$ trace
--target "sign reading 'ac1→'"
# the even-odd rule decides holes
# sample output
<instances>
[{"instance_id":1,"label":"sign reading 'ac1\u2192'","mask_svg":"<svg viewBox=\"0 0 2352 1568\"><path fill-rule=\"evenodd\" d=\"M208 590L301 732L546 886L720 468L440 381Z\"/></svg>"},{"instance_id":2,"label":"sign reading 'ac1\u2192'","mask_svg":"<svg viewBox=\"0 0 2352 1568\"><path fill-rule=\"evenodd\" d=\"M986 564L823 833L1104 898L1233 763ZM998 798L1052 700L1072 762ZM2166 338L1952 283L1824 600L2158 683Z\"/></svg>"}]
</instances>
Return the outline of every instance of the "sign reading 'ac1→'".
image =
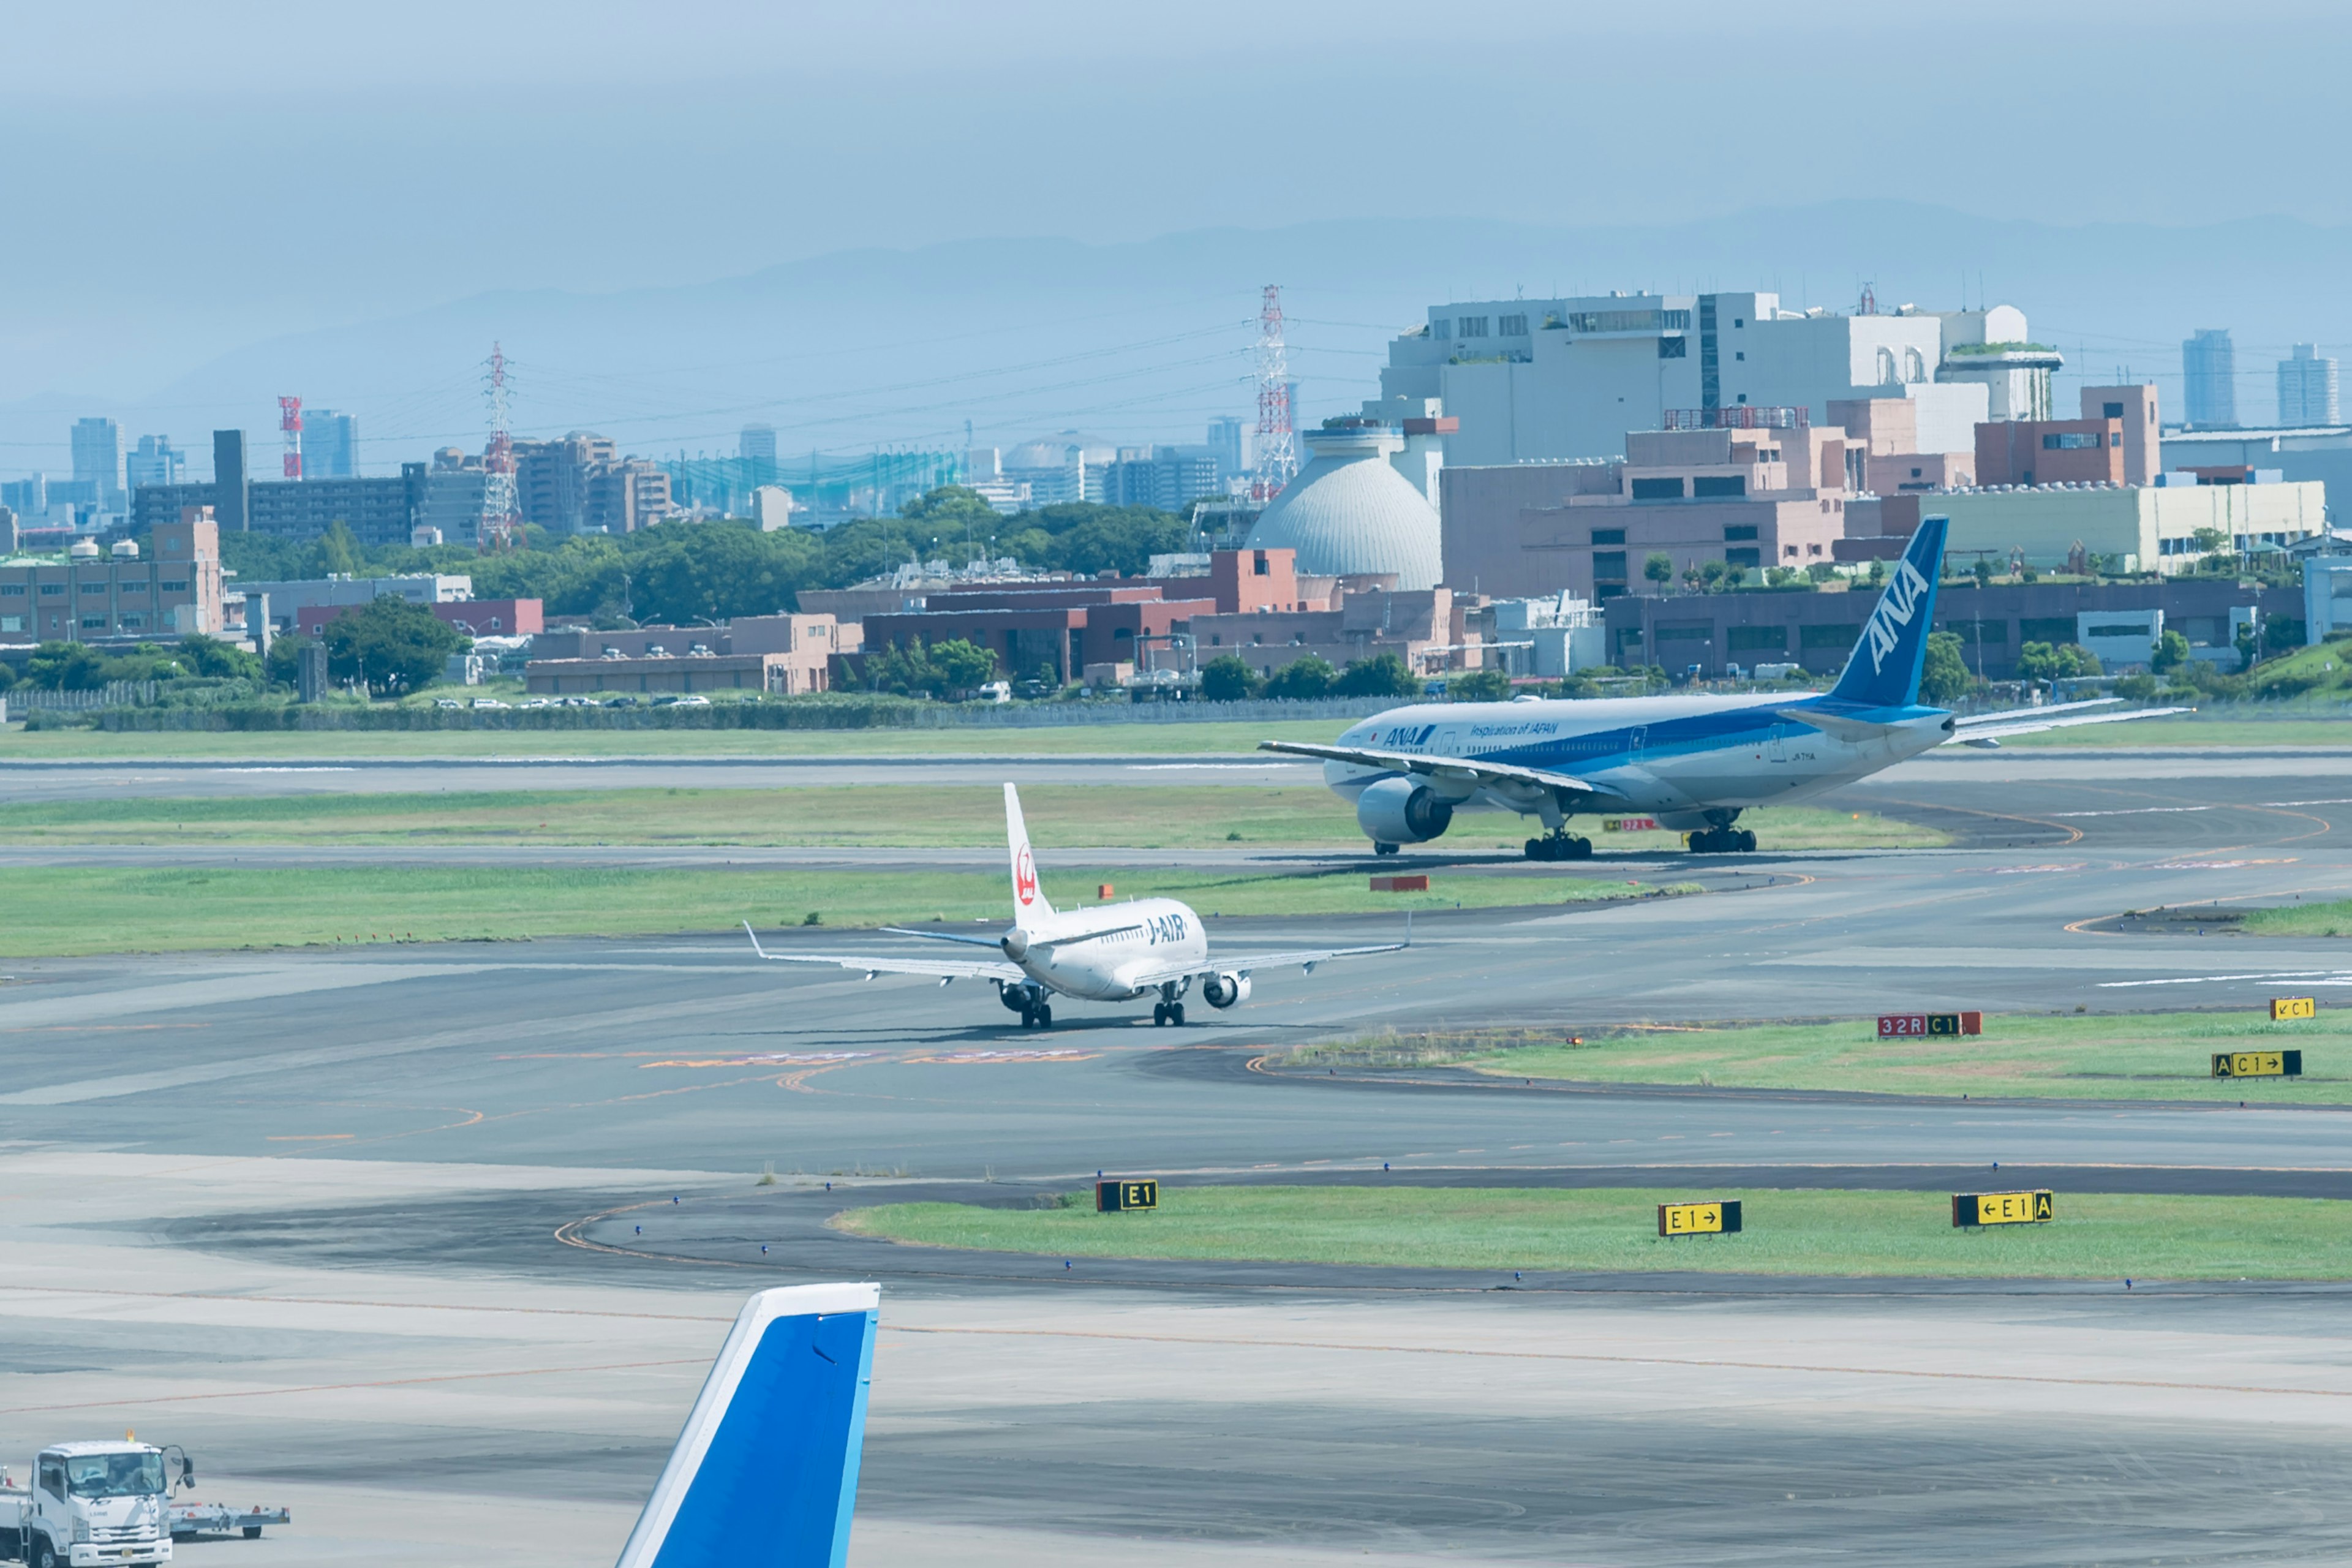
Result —
<instances>
[{"instance_id":1,"label":"sign reading 'ac1\u2192'","mask_svg":"<svg viewBox=\"0 0 2352 1568\"><path fill-rule=\"evenodd\" d=\"M1957 1227L2051 1222L2053 1217L2053 1196L2050 1189L1985 1194L1957 1194L1952 1195L1952 1225Z\"/></svg>"},{"instance_id":2,"label":"sign reading 'ac1\u2192'","mask_svg":"<svg viewBox=\"0 0 2352 1568\"><path fill-rule=\"evenodd\" d=\"M2216 1079L2236 1079L2267 1077L2300 1077L2303 1069L2302 1052L2297 1049L2214 1053L2211 1058L2211 1076Z\"/></svg>"},{"instance_id":3,"label":"sign reading 'ac1\u2192'","mask_svg":"<svg viewBox=\"0 0 2352 1568\"><path fill-rule=\"evenodd\" d=\"M1097 1184L1097 1208L1098 1213L1156 1210L1158 1200L1158 1184L1156 1179L1102 1180Z\"/></svg>"},{"instance_id":4,"label":"sign reading 'ac1\u2192'","mask_svg":"<svg viewBox=\"0 0 2352 1568\"><path fill-rule=\"evenodd\" d=\"M1663 1237L1715 1234L1736 1234L1742 1230L1742 1205L1740 1200L1711 1200L1707 1201L1657 1205L1658 1234Z\"/></svg>"}]
</instances>

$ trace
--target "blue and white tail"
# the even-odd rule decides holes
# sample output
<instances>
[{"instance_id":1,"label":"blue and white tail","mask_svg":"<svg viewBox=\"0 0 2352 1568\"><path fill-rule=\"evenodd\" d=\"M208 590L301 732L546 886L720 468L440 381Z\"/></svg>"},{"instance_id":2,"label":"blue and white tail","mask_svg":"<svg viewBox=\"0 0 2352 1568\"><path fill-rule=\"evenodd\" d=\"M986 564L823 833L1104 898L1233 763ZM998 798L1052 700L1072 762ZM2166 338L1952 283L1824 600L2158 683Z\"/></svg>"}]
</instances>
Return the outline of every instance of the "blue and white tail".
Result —
<instances>
[{"instance_id":1,"label":"blue and white tail","mask_svg":"<svg viewBox=\"0 0 2352 1568\"><path fill-rule=\"evenodd\" d=\"M878 1307L877 1284L817 1284L766 1290L751 1298L733 1325L666 1467L618 1561L617 1568L704 1568L716 1563L761 1563L783 1568L844 1568L861 1458Z\"/></svg>"},{"instance_id":2,"label":"blue and white tail","mask_svg":"<svg viewBox=\"0 0 2352 1568\"><path fill-rule=\"evenodd\" d=\"M1948 528L1948 518L1924 517L1868 620L1840 679L1827 697L1831 703L1871 710L1916 705L1932 619Z\"/></svg>"},{"instance_id":3,"label":"blue and white tail","mask_svg":"<svg viewBox=\"0 0 2352 1568\"><path fill-rule=\"evenodd\" d=\"M1034 931L1052 921L1055 911L1043 892L1015 785L1008 782L1003 787L1013 899L1013 924L1017 930Z\"/></svg>"}]
</instances>

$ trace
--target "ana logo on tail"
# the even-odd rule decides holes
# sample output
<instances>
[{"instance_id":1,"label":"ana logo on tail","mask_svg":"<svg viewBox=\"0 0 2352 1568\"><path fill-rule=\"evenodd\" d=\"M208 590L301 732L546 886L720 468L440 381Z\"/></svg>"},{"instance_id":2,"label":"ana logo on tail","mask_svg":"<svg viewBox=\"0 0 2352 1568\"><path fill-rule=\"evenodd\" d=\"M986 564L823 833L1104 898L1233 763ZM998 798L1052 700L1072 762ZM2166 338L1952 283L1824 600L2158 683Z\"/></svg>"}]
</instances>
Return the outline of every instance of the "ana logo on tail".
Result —
<instances>
[{"instance_id":1,"label":"ana logo on tail","mask_svg":"<svg viewBox=\"0 0 2352 1568\"><path fill-rule=\"evenodd\" d=\"M1024 843L1020 848L1016 858L1014 873L1016 898L1024 908L1034 903L1038 890L1038 883L1030 847Z\"/></svg>"},{"instance_id":2,"label":"ana logo on tail","mask_svg":"<svg viewBox=\"0 0 2352 1568\"><path fill-rule=\"evenodd\" d=\"M1924 575L1906 558L1900 561L1885 592L1864 628L1874 671L1882 669L1885 656L1895 650L1899 640L1899 628L1908 625L1921 598L1930 586Z\"/></svg>"}]
</instances>

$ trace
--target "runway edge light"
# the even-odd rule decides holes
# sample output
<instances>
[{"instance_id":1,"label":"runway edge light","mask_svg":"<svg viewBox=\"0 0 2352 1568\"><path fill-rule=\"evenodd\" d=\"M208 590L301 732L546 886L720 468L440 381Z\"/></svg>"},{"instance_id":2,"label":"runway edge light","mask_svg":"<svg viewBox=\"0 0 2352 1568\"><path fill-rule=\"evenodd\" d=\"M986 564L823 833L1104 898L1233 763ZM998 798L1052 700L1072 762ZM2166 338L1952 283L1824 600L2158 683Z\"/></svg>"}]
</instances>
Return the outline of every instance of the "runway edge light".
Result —
<instances>
[{"instance_id":1,"label":"runway edge light","mask_svg":"<svg viewBox=\"0 0 2352 1568\"><path fill-rule=\"evenodd\" d=\"M1664 1237L1701 1235L1740 1233L1743 1226L1742 1200L1706 1200L1657 1205L1658 1236Z\"/></svg>"},{"instance_id":2,"label":"runway edge light","mask_svg":"<svg viewBox=\"0 0 2352 1568\"><path fill-rule=\"evenodd\" d=\"M1951 1194L1953 1228L2017 1224L2050 1223L2054 1217L2053 1193L2047 1189L2013 1192Z\"/></svg>"},{"instance_id":3,"label":"runway edge light","mask_svg":"<svg viewBox=\"0 0 2352 1568\"><path fill-rule=\"evenodd\" d=\"M616 1568L676 1568L729 1562L786 1562L841 1568L845 1562L861 1462L880 1289L871 1282L786 1287L754 1294L740 1311L698 1395L663 1472L617 1561Z\"/></svg>"}]
</instances>

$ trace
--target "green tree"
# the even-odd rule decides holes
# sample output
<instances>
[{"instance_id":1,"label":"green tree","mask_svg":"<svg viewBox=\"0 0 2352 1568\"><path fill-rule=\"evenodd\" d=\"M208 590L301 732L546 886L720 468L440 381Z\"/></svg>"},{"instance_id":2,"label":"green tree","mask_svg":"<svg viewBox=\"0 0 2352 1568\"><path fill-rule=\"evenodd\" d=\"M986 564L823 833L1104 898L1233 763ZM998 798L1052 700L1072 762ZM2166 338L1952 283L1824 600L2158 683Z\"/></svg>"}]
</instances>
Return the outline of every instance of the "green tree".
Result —
<instances>
[{"instance_id":1,"label":"green tree","mask_svg":"<svg viewBox=\"0 0 2352 1568\"><path fill-rule=\"evenodd\" d=\"M1961 638L1955 633L1937 631L1928 636L1919 692L1923 701L1947 706L1969 693L1976 684L1963 659Z\"/></svg>"},{"instance_id":2,"label":"green tree","mask_svg":"<svg viewBox=\"0 0 2352 1568\"><path fill-rule=\"evenodd\" d=\"M929 651L935 678L934 693L940 695L973 691L995 677L996 662L992 653L961 637L936 643Z\"/></svg>"},{"instance_id":3,"label":"green tree","mask_svg":"<svg viewBox=\"0 0 2352 1568\"><path fill-rule=\"evenodd\" d=\"M1512 693L1511 682L1506 670L1489 668L1463 673L1448 678L1446 694L1449 700L1458 701L1496 701L1508 700Z\"/></svg>"},{"instance_id":4,"label":"green tree","mask_svg":"<svg viewBox=\"0 0 2352 1568\"><path fill-rule=\"evenodd\" d=\"M1280 668L1265 684L1263 694L1269 698L1299 700L1320 699L1328 694L1339 674L1328 662L1317 655L1308 654Z\"/></svg>"},{"instance_id":5,"label":"green tree","mask_svg":"<svg viewBox=\"0 0 2352 1568\"><path fill-rule=\"evenodd\" d=\"M208 678L239 678L257 680L263 672L259 657L223 641L200 634L192 634L180 640L174 658L188 675Z\"/></svg>"},{"instance_id":6,"label":"green tree","mask_svg":"<svg viewBox=\"0 0 2352 1568\"><path fill-rule=\"evenodd\" d=\"M2101 667L2095 656L2075 644L2053 645L2044 642L2028 642L2021 648L2017 669L2019 677L2028 681L2045 681L2101 674Z\"/></svg>"},{"instance_id":7,"label":"green tree","mask_svg":"<svg viewBox=\"0 0 2352 1568\"><path fill-rule=\"evenodd\" d=\"M1257 672L1237 656L1230 653L1219 656L1202 667L1202 696L1205 700L1222 702L1243 700L1256 696L1263 688L1263 682Z\"/></svg>"},{"instance_id":8,"label":"green tree","mask_svg":"<svg viewBox=\"0 0 2352 1568\"><path fill-rule=\"evenodd\" d=\"M54 641L41 643L28 659L26 668L26 683L40 689L57 690L86 690L102 688L107 679L102 658L85 644Z\"/></svg>"},{"instance_id":9,"label":"green tree","mask_svg":"<svg viewBox=\"0 0 2352 1568\"><path fill-rule=\"evenodd\" d=\"M1675 574L1671 555L1662 552L1652 552L1646 558L1643 568L1643 575L1646 580L1663 585L1671 583Z\"/></svg>"},{"instance_id":10,"label":"green tree","mask_svg":"<svg viewBox=\"0 0 2352 1568\"><path fill-rule=\"evenodd\" d=\"M428 609L388 594L360 609L345 613L324 625L321 638L327 647L330 678L337 683L359 681L374 696L396 696L418 689L442 676L448 656L470 646L470 640L432 615Z\"/></svg>"},{"instance_id":11,"label":"green tree","mask_svg":"<svg viewBox=\"0 0 2352 1568\"><path fill-rule=\"evenodd\" d=\"M1334 684L1333 693L1341 696L1412 696L1421 694L1424 685L1394 652L1383 652L1370 658L1349 661Z\"/></svg>"},{"instance_id":12,"label":"green tree","mask_svg":"<svg viewBox=\"0 0 2352 1568\"><path fill-rule=\"evenodd\" d=\"M2151 670L2158 675L2163 675L2187 663L2190 657L2190 648L2187 637L2177 630L2168 629L2160 635L2151 660Z\"/></svg>"},{"instance_id":13,"label":"green tree","mask_svg":"<svg viewBox=\"0 0 2352 1568\"><path fill-rule=\"evenodd\" d=\"M365 569L365 552L346 523L340 519L331 522L315 543L312 552L316 573L320 575L360 575Z\"/></svg>"}]
</instances>

